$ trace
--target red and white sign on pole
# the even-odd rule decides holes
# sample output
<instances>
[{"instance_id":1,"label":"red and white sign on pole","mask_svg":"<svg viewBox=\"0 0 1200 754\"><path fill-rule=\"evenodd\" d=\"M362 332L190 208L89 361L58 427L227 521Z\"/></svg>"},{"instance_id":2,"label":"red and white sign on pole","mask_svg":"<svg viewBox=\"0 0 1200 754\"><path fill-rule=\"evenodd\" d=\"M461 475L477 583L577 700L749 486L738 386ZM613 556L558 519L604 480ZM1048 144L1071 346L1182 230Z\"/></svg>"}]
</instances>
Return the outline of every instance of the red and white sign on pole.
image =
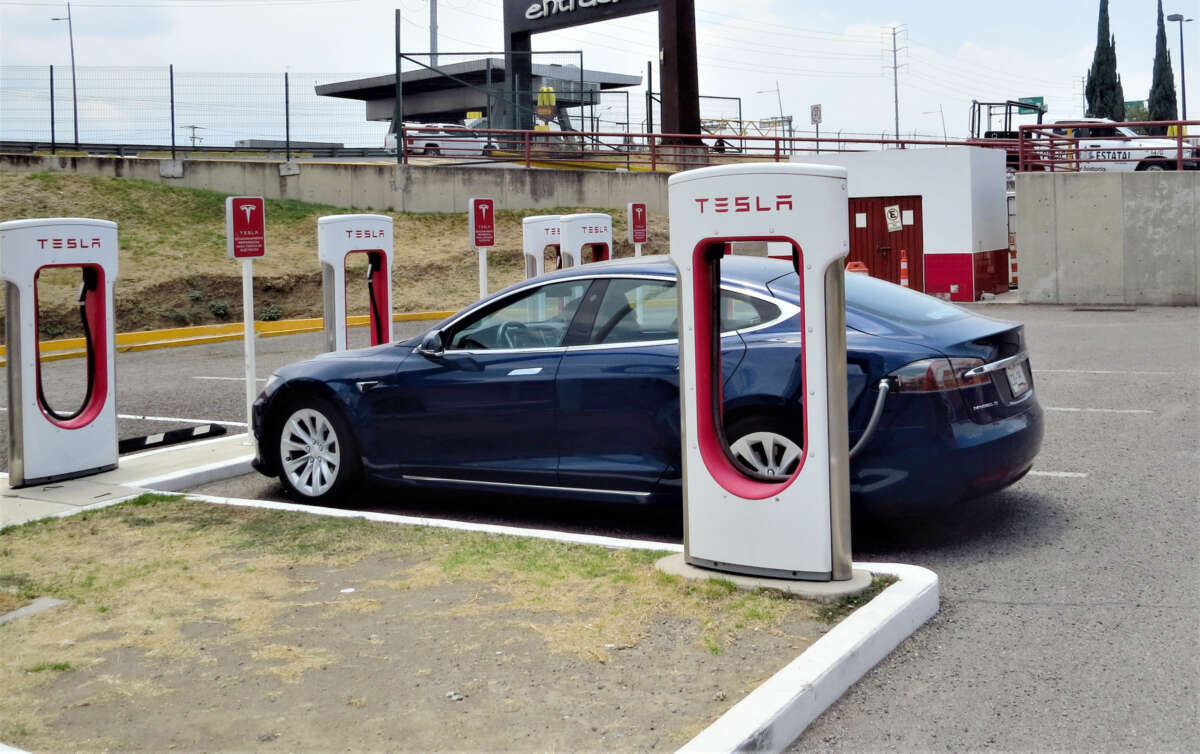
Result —
<instances>
[{"instance_id":1,"label":"red and white sign on pole","mask_svg":"<svg viewBox=\"0 0 1200 754\"><path fill-rule=\"evenodd\" d=\"M229 258L243 259L263 256L265 251L265 218L264 201L262 197L226 197L226 208L227 254Z\"/></svg>"},{"instance_id":2,"label":"red and white sign on pole","mask_svg":"<svg viewBox=\"0 0 1200 754\"><path fill-rule=\"evenodd\" d=\"M628 241L635 246L635 256L642 256L642 244L648 240L646 204L642 203L628 203L627 208Z\"/></svg>"},{"instance_id":3,"label":"red and white sign on pole","mask_svg":"<svg viewBox=\"0 0 1200 754\"><path fill-rule=\"evenodd\" d=\"M242 260L244 332L247 426L252 426L252 406L257 394L255 359L255 337L253 295L253 259L265 255L265 205L262 197L226 197L226 210L227 253L230 258Z\"/></svg>"},{"instance_id":4,"label":"red and white sign on pole","mask_svg":"<svg viewBox=\"0 0 1200 754\"><path fill-rule=\"evenodd\" d=\"M473 244L477 250L479 258L479 286L481 299L487 296L487 247L493 246L495 242L495 235L494 200L486 198L470 198L469 203L469 234Z\"/></svg>"}]
</instances>

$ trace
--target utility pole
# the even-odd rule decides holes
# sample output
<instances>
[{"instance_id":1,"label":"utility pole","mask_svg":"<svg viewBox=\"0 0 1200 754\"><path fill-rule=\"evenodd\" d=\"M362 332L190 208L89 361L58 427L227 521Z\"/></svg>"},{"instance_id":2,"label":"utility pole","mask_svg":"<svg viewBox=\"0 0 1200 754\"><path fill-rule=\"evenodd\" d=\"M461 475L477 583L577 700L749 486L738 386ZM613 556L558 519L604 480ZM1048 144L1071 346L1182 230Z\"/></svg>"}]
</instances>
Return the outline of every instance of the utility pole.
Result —
<instances>
[{"instance_id":1,"label":"utility pole","mask_svg":"<svg viewBox=\"0 0 1200 754\"><path fill-rule=\"evenodd\" d=\"M67 3L68 17L55 17L51 19L55 21L68 20L71 63L72 87L74 132L74 146L77 151L79 148L79 138L76 75L75 56L73 38L73 24L70 3Z\"/></svg>"},{"instance_id":2,"label":"utility pole","mask_svg":"<svg viewBox=\"0 0 1200 754\"><path fill-rule=\"evenodd\" d=\"M195 148L199 143L203 141L203 137L198 136L196 132L198 130L204 130L204 126L194 125L184 125L179 128L187 129L191 129L191 135L187 138L190 138L192 147Z\"/></svg>"},{"instance_id":3,"label":"utility pole","mask_svg":"<svg viewBox=\"0 0 1200 754\"><path fill-rule=\"evenodd\" d=\"M438 48L437 41L437 0L430 0L430 63L431 67L437 67L437 52Z\"/></svg>"},{"instance_id":4,"label":"utility pole","mask_svg":"<svg viewBox=\"0 0 1200 754\"><path fill-rule=\"evenodd\" d=\"M892 63L894 99L894 135L896 140L899 140L898 90L898 70L900 66L898 63L898 52L908 48L897 48L897 39L900 32L906 30L902 27L891 27L893 65Z\"/></svg>"}]
</instances>

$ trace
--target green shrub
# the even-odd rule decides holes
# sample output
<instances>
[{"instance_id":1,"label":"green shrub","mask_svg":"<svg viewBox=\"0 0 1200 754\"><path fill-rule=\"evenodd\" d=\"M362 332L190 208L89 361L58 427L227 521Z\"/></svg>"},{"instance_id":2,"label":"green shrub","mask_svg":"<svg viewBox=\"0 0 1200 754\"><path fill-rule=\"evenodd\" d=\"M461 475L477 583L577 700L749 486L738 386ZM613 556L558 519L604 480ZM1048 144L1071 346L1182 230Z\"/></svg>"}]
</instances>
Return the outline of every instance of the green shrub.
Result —
<instances>
[{"instance_id":1,"label":"green shrub","mask_svg":"<svg viewBox=\"0 0 1200 754\"><path fill-rule=\"evenodd\" d=\"M262 321L276 321L282 318L282 312L280 308L273 304L268 304L260 310L258 319Z\"/></svg>"},{"instance_id":2,"label":"green shrub","mask_svg":"<svg viewBox=\"0 0 1200 754\"><path fill-rule=\"evenodd\" d=\"M209 302L209 309L216 317L227 317L230 312L229 302L225 300L221 299Z\"/></svg>"}]
</instances>

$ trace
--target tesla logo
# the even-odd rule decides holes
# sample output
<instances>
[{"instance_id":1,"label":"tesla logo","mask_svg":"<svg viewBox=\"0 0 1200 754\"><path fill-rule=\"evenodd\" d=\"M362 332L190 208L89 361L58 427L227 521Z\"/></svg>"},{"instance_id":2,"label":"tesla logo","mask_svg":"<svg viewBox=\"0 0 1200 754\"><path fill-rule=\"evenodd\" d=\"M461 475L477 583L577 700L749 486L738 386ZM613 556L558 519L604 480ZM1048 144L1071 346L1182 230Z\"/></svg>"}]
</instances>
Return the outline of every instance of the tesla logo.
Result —
<instances>
[{"instance_id":1,"label":"tesla logo","mask_svg":"<svg viewBox=\"0 0 1200 754\"><path fill-rule=\"evenodd\" d=\"M557 236L561 234L561 229L557 227L548 227L544 229L545 235L552 236Z\"/></svg>"},{"instance_id":2,"label":"tesla logo","mask_svg":"<svg viewBox=\"0 0 1200 754\"><path fill-rule=\"evenodd\" d=\"M766 212L790 210L794 209L792 195L776 195L773 200L768 198L764 204L764 197L757 196L748 196L697 198L693 200L699 205L699 212L704 215L708 203L712 201L712 211L719 213L727 213L731 211L738 213L749 212Z\"/></svg>"},{"instance_id":3,"label":"tesla logo","mask_svg":"<svg viewBox=\"0 0 1200 754\"><path fill-rule=\"evenodd\" d=\"M480 215L482 219L486 220L487 214L490 207L486 204L480 203L482 204L477 205Z\"/></svg>"},{"instance_id":4,"label":"tesla logo","mask_svg":"<svg viewBox=\"0 0 1200 754\"><path fill-rule=\"evenodd\" d=\"M98 248L101 244L101 238L40 238L36 240L42 250L46 248L48 243L51 249L59 250L62 249L77 249Z\"/></svg>"},{"instance_id":5,"label":"tesla logo","mask_svg":"<svg viewBox=\"0 0 1200 754\"><path fill-rule=\"evenodd\" d=\"M247 225L250 223L253 211L256 209L256 205L252 203L243 203L239 205L239 208L245 215Z\"/></svg>"},{"instance_id":6,"label":"tesla logo","mask_svg":"<svg viewBox=\"0 0 1200 754\"><path fill-rule=\"evenodd\" d=\"M543 18L547 18L559 13L569 13L579 9L585 9L610 3L615 4L620 0L542 0L529 5L525 13L525 17L530 20L535 20Z\"/></svg>"},{"instance_id":7,"label":"tesla logo","mask_svg":"<svg viewBox=\"0 0 1200 754\"><path fill-rule=\"evenodd\" d=\"M640 222L642 219L643 209L640 207L635 207L634 210L636 218Z\"/></svg>"},{"instance_id":8,"label":"tesla logo","mask_svg":"<svg viewBox=\"0 0 1200 754\"><path fill-rule=\"evenodd\" d=\"M586 234L595 235L608 233L609 228L602 226L590 226L580 226L580 231Z\"/></svg>"},{"instance_id":9,"label":"tesla logo","mask_svg":"<svg viewBox=\"0 0 1200 754\"><path fill-rule=\"evenodd\" d=\"M368 238L383 238L386 232L382 229L375 230L365 229L349 229L345 231L347 238L353 238L357 239Z\"/></svg>"}]
</instances>

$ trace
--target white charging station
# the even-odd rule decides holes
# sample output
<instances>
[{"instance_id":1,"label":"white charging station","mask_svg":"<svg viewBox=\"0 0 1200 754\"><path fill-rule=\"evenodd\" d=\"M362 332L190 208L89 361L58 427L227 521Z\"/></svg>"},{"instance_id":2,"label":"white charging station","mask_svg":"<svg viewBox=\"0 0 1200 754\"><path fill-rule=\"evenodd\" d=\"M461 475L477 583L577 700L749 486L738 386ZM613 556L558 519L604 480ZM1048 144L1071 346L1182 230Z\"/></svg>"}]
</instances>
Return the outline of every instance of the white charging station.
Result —
<instances>
[{"instance_id":1,"label":"white charging station","mask_svg":"<svg viewBox=\"0 0 1200 754\"><path fill-rule=\"evenodd\" d=\"M546 247L552 247L556 253L556 259L560 256L561 232L560 215L540 215L527 217L522 220L523 253L527 280L544 273L544 255Z\"/></svg>"},{"instance_id":2,"label":"white charging station","mask_svg":"<svg viewBox=\"0 0 1200 754\"><path fill-rule=\"evenodd\" d=\"M696 566L761 576L809 580L848 580L851 576L843 259L848 255L847 173L841 168L785 162L781 164L717 166L673 175L668 181L671 257L679 272L680 369L686 562ZM789 243L801 294L801 337L796 349L802 381L795 398L803 402L803 426L792 429L804 448L795 472L787 479L758 476L735 460L724 433L719 321L720 262L736 242Z\"/></svg>"},{"instance_id":3,"label":"white charging station","mask_svg":"<svg viewBox=\"0 0 1200 754\"><path fill-rule=\"evenodd\" d=\"M611 216L601 213L580 213L561 216L560 221L562 242L561 246L560 263L561 268L577 267L585 263L603 261L611 258L613 245ZM591 258L585 261L585 252L591 249Z\"/></svg>"},{"instance_id":4,"label":"white charging station","mask_svg":"<svg viewBox=\"0 0 1200 754\"><path fill-rule=\"evenodd\" d=\"M392 342L392 268L394 255L393 220L388 216L369 214L348 214L318 217L318 254L323 273L324 327L327 351L342 351L348 349L348 332L346 262L351 254L365 254L368 261L366 282L369 306L370 345Z\"/></svg>"},{"instance_id":5,"label":"white charging station","mask_svg":"<svg viewBox=\"0 0 1200 754\"><path fill-rule=\"evenodd\" d=\"M118 462L116 414L113 287L118 268L117 224L110 221L80 218L55 218L0 222L0 276L6 283L9 485L14 488L78 477L115 468ZM77 268L83 277L78 302L85 334L87 379L85 397L77 409L67 412L56 411L46 400L42 380L38 320L37 281L42 271L53 268Z\"/></svg>"}]
</instances>

